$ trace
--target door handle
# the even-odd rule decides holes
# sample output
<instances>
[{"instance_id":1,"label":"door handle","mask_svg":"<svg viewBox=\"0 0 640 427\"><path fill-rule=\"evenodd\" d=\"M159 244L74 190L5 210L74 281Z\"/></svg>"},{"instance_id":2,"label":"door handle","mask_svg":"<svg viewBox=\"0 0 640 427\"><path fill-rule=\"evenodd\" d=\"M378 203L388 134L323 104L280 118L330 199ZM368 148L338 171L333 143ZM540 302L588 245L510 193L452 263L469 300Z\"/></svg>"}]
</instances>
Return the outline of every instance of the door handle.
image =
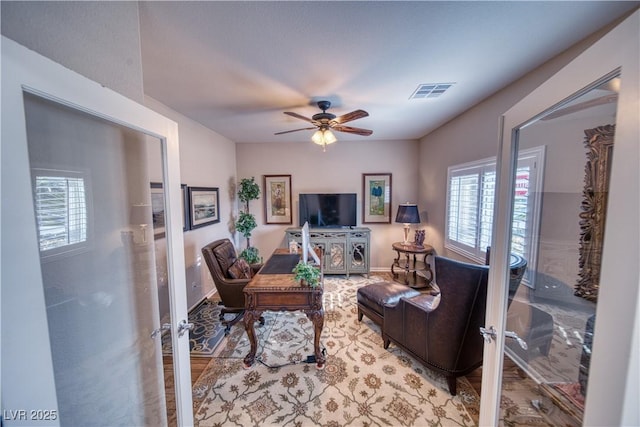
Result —
<instances>
[{"instance_id":1,"label":"door handle","mask_svg":"<svg viewBox=\"0 0 640 427\"><path fill-rule=\"evenodd\" d=\"M484 339L485 343L491 343L493 339L494 340L496 339L497 333L496 329L492 326L491 325L488 329L484 327L480 327L480 333Z\"/></svg>"},{"instance_id":2,"label":"door handle","mask_svg":"<svg viewBox=\"0 0 640 427\"><path fill-rule=\"evenodd\" d=\"M154 329L150 335L151 340L152 339L155 339L157 335L161 333L164 330L169 330L171 329L171 325L168 323L164 323L160 328Z\"/></svg>"},{"instance_id":3,"label":"door handle","mask_svg":"<svg viewBox=\"0 0 640 427\"><path fill-rule=\"evenodd\" d=\"M505 331L505 337L511 338L516 340L517 342L523 350L527 350L528 346L526 342L518 336L516 332L510 331Z\"/></svg>"},{"instance_id":4,"label":"door handle","mask_svg":"<svg viewBox=\"0 0 640 427\"><path fill-rule=\"evenodd\" d=\"M480 327L480 333L484 339L485 343L490 343L497 338L497 331L492 325L488 328ZM526 342L518 336L516 332L510 331L505 331L505 337L515 339L520 346L523 350L527 350L528 346Z\"/></svg>"},{"instance_id":5,"label":"door handle","mask_svg":"<svg viewBox=\"0 0 640 427\"><path fill-rule=\"evenodd\" d=\"M182 319L178 325L178 336L182 336L185 332L193 329L195 324L191 323L186 322L188 321Z\"/></svg>"}]
</instances>

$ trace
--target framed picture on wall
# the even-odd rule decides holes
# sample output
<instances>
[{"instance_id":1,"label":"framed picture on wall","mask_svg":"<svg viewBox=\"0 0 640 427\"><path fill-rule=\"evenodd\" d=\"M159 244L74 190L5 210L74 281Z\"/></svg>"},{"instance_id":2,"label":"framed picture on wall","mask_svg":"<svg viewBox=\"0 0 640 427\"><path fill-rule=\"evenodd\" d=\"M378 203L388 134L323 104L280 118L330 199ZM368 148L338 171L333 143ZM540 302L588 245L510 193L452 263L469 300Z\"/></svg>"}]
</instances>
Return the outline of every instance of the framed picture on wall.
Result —
<instances>
[{"instance_id":1,"label":"framed picture on wall","mask_svg":"<svg viewBox=\"0 0 640 427\"><path fill-rule=\"evenodd\" d=\"M264 194L265 220L266 224L292 224L292 205L291 182L291 175L264 175Z\"/></svg>"},{"instance_id":2,"label":"framed picture on wall","mask_svg":"<svg viewBox=\"0 0 640 427\"><path fill-rule=\"evenodd\" d=\"M154 239L165 238L165 220L164 197L163 184L158 182L151 182L150 185L152 217L153 217L153 223ZM190 228L189 219L187 210L188 204L187 184L181 184L181 196L182 204L181 209L182 215L183 231L188 231Z\"/></svg>"},{"instance_id":3,"label":"framed picture on wall","mask_svg":"<svg viewBox=\"0 0 640 427\"><path fill-rule=\"evenodd\" d=\"M219 189L216 187L188 187L189 199L189 218L191 229L199 228L220 222L219 201Z\"/></svg>"},{"instance_id":4,"label":"framed picture on wall","mask_svg":"<svg viewBox=\"0 0 640 427\"><path fill-rule=\"evenodd\" d=\"M363 193L362 224L373 223L391 223L392 178L392 173L377 173L375 174L363 174Z\"/></svg>"}]
</instances>

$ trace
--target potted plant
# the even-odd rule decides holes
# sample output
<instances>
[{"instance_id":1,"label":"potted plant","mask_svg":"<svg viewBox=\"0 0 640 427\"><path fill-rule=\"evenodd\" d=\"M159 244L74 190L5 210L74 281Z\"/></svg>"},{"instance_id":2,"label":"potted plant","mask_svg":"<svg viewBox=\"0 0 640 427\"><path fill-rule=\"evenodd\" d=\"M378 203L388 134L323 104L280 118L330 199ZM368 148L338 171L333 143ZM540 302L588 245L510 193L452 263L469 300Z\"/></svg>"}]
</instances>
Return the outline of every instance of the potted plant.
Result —
<instances>
[{"instance_id":1,"label":"potted plant","mask_svg":"<svg viewBox=\"0 0 640 427\"><path fill-rule=\"evenodd\" d=\"M304 262L300 261L294 268L292 271L295 275L294 278L302 284L305 284L311 287L315 287L319 285L320 281L321 273L320 268Z\"/></svg>"},{"instance_id":2,"label":"potted plant","mask_svg":"<svg viewBox=\"0 0 640 427\"><path fill-rule=\"evenodd\" d=\"M257 224L253 214L246 212L240 212L238 218L236 222L236 230L240 232L247 240L247 247L250 247L249 241L253 229L257 228Z\"/></svg>"},{"instance_id":3,"label":"potted plant","mask_svg":"<svg viewBox=\"0 0 640 427\"><path fill-rule=\"evenodd\" d=\"M257 264L261 261L257 248L251 246L250 241L252 230L258 226L254 215L249 212L249 201L259 199L260 195L260 186L255 181L255 177L241 179L238 192L239 199L244 205L244 210L240 212L236 224L236 230L240 232L247 240L246 248L240 253L239 257L243 258L250 264Z\"/></svg>"},{"instance_id":4,"label":"potted plant","mask_svg":"<svg viewBox=\"0 0 640 427\"><path fill-rule=\"evenodd\" d=\"M239 257L244 259L252 266L256 265L261 263L261 258L259 255L258 249L254 247L246 247L239 255Z\"/></svg>"}]
</instances>

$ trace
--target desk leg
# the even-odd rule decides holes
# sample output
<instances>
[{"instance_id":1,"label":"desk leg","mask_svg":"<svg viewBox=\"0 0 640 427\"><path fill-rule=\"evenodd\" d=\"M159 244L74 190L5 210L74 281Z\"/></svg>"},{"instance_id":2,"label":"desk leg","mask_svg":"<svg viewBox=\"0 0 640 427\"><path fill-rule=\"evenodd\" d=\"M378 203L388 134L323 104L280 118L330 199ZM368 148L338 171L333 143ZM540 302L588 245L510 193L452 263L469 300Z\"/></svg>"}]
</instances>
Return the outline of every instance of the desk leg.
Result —
<instances>
[{"instance_id":1,"label":"desk leg","mask_svg":"<svg viewBox=\"0 0 640 427\"><path fill-rule=\"evenodd\" d=\"M249 353L245 356L244 361L244 368L247 369L253 365L255 358L257 350L257 342L254 325L255 321L259 320L262 314L262 311L252 311L246 310L244 316L244 321L245 329L247 333L249 339L250 345L250 349Z\"/></svg>"},{"instance_id":2,"label":"desk leg","mask_svg":"<svg viewBox=\"0 0 640 427\"><path fill-rule=\"evenodd\" d=\"M320 348L320 339L323 327L324 321L324 309L307 312L307 316L312 322L314 326L314 350L316 361L316 368L320 370L324 369L326 360Z\"/></svg>"}]
</instances>

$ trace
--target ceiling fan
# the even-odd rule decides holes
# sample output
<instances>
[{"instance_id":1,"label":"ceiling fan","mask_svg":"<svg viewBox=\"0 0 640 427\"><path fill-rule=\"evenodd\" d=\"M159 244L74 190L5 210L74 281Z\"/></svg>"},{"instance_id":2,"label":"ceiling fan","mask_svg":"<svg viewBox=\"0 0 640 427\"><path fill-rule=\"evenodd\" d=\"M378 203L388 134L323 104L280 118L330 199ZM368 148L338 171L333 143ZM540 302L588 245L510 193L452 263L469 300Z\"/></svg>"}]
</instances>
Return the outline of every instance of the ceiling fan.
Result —
<instances>
[{"instance_id":1,"label":"ceiling fan","mask_svg":"<svg viewBox=\"0 0 640 427\"><path fill-rule=\"evenodd\" d=\"M294 112L284 112L284 114L306 121L314 125L314 127L309 127L274 133L277 135L300 131L318 129L312 137L312 141L317 144L322 145L325 149L327 144L331 144L337 140L331 131L332 130L336 131L356 134L364 136L368 136L374 133L370 130L343 125L345 123L369 116L368 112L360 109L351 112L340 116L335 115L327 112L331 105L331 101L318 101L317 104L322 111L309 118Z\"/></svg>"}]
</instances>

